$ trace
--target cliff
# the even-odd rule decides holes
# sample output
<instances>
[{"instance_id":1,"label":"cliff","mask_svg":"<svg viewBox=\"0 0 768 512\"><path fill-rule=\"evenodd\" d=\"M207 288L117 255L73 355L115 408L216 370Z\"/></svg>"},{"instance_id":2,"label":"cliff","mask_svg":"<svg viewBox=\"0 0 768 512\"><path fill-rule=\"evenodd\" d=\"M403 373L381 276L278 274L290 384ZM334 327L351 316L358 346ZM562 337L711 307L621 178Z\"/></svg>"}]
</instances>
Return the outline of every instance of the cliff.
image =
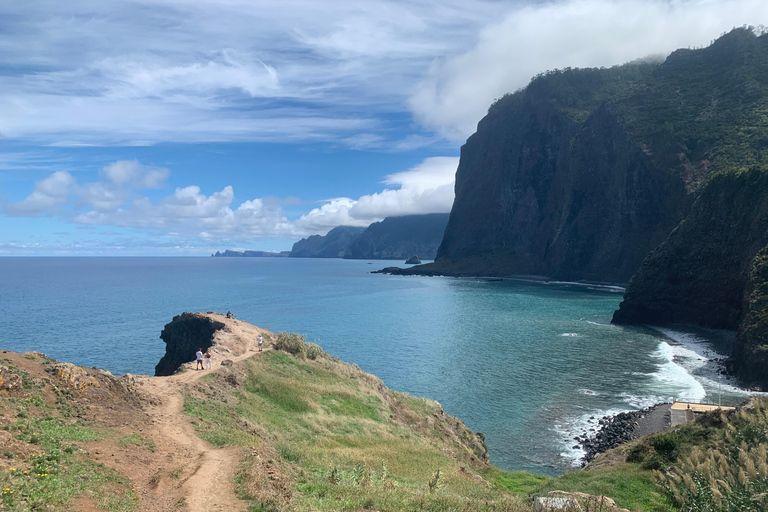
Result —
<instances>
[{"instance_id":1,"label":"cliff","mask_svg":"<svg viewBox=\"0 0 768 512\"><path fill-rule=\"evenodd\" d=\"M325 236L319 235L314 235L296 242L293 246L289 257L340 258L344 257L350 245L365 229L361 227L343 226L339 226L329 231Z\"/></svg>"},{"instance_id":2,"label":"cliff","mask_svg":"<svg viewBox=\"0 0 768 512\"><path fill-rule=\"evenodd\" d=\"M296 242L290 255L292 257L312 257L358 259L407 259L415 254L424 259L433 259L441 242L449 214L423 214L394 217L388 217L365 228L359 228L347 226L340 226L333 229L325 236L314 235Z\"/></svg>"},{"instance_id":3,"label":"cliff","mask_svg":"<svg viewBox=\"0 0 768 512\"><path fill-rule=\"evenodd\" d=\"M702 50L678 50L662 62L631 63L608 69L568 69L537 76L526 88L497 101L462 148L455 186L456 199L434 264L408 270L412 273L467 275L540 275L548 278L626 283L652 249L658 246L687 214L702 188L714 174L746 168L768 159L764 149L768 134L763 115L768 93L768 35L758 36L748 29L736 29Z\"/></svg>"},{"instance_id":4,"label":"cliff","mask_svg":"<svg viewBox=\"0 0 768 512\"><path fill-rule=\"evenodd\" d=\"M357 239L352 242L344 257L350 259L407 259L416 254L422 259L434 259L442 239L445 228L448 221L448 214L435 214L414 215L395 217L387 217L382 221L371 224Z\"/></svg>"},{"instance_id":5,"label":"cliff","mask_svg":"<svg viewBox=\"0 0 768 512\"><path fill-rule=\"evenodd\" d=\"M613 318L613 323L649 323L688 322L713 328L738 330L734 347L732 366L737 376L746 384L768 386L768 334L766 290L768 279L765 256L768 249L768 169L754 169L749 171L717 175L709 181L693 206L689 214L663 243L647 257L627 288L624 299Z\"/></svg>"}]
</instances>

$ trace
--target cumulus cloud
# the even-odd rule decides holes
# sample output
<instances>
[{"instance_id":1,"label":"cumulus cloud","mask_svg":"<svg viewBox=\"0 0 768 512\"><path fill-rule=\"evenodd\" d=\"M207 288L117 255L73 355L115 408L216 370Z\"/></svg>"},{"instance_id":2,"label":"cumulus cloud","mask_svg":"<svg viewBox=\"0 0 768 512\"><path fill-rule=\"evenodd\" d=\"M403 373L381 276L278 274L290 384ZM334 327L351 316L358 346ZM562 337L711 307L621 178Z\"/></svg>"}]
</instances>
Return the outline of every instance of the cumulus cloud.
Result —
<instances>
[{"instance_id":1,"label":"cumulus cloud","mask_svg":"<svg viewBox=\"0 0 768 512\"><path fill-rule=\"evenodd\" d=\"M136 160L121 160L112 163L102 168L101 173L104 176L113 184L121 186L127 186L137 190L162 188L171 172L166 168L147 167L141 164Z\"/></svg>"},{"instance_id":2,"label":"cumulus cloud","mask_svg":"<svg viewBox=\"0 0 768 512\"><path fill-rule=\"evenodd\" d=\"M362 196L355 200L348 198L336 198L328 201L320 207L315 209L293 222L298 231L309 232L326 232L337 225L365 226L389 216L430 213L448 213L453 205L455 173L458 165L458 157L431 157L407 171L386 176L383 183L394 188L386 188L380 192Z\"/></svg>"},{"instance_id":3,"label":"cumulus cloud","mask_svg":"<svg viewBox=\"0 0 768 512\"><path fill-rule=\"evenodd\" d=\"M458 161L457 157L432 157L406 171L385 176L382 184L385 188L381 191L354 199L348 198L332 198L298 219L289 220L282 208L297 205L297 199L292 197L281 200L267 197L250 199L237 204L233 186L227 186L208 195L195 185L180 187L157 201L139 193L143 189L163 187L170 173L169 169L146 166L137 161L116 161L100 170L101 180L79 184L68 172L59 171L36 183L34 191L22 201L6 205L5 212L15 216L57 215L82 226L108 226L133 229L151 236L171 236L186 239L253 241L278 238L291 239L325 232L339 225L366 226L387 216L448 212L452 206L454 177Z\"/></svg>"},{"instance_id":4,"label":"cumulus cloud","mask_svg":"<svg viewBox=\"0 0 768 512\"><path fill-rule=\"evenodd\" d=\"M434 61L428 73L411 97L409 103L416 117L423 123L446 137L461 142L475 130L476 125L494 99L526 85L534 75L547 70L568 67L595 67L616 65L651 54L666 54L680 47L703 46L734 26L765 24L767 15L765 0L563 0L520 7L481 30L477 43L468 51L450 58Z\"/></svg>"},{"instance_id":5,"label":"cumulus cloud","mask_svg":"<svg viewBox=\"0 0 768 512\"><path fill-rule=\"evenodd\" d=\"M65 171L58 171L53 173L44 179L36 182L33 192L23 200L5 205L5 212L12 216L28 216L49 215L57 213L61 207L65 205L73 187L76 182L75 178L69 173Z\"/></svg>"}]
</instances>

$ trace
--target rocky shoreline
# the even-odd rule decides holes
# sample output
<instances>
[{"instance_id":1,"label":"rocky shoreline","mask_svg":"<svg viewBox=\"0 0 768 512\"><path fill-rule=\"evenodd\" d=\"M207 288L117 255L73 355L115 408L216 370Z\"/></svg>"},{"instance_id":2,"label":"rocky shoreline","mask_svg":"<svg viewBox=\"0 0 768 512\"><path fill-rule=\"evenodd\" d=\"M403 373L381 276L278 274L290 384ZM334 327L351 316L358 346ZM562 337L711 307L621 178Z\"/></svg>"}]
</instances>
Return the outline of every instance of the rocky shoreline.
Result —
<instances>
[{"instance_id":1,"label":"rocky shoreline","mask_svg":"<svg viewBox=\"0 0 768 512\"><path fill-rule=\"evenodd\" d=\"M661 403L638 411L623 412L612 416L604 416L598 420L599 429L591 436L586 433L573 438L586 453L582 458L582 466L592 461L598 454L617 447L631 440L639 438L649 434L666 430L671 425L670 416L670 404Z\"/></svg>"}]
</instances>

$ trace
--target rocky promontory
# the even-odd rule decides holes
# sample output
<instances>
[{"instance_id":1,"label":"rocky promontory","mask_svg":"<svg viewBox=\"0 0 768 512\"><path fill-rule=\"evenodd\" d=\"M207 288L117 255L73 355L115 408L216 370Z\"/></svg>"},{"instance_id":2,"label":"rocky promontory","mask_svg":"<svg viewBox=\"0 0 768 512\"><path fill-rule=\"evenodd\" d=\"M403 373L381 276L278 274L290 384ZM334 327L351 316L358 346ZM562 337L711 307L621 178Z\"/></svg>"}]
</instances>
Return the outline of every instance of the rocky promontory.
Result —
<instances>
[{"instance_id":1,"label":"rocky promontory","mask_svg":"<svg viewBox=\"0 0 768 512\"><path fill-rule=\"evenodd\" d=\"M186 312L176 316L161 331L160 338L166 343L166 352L155 368L155 376L166 376L174 374L186 363L194 361L196 352L200 347L203 352L209 351L213 354L216 361L225 361L230 358L242 355L247 348L246 343L242 340L249 339L254 346L257 335L268 332L234 318L227 318L226 315L212 312L204 313L193 313Z\"/></svg>"}]
</instances>

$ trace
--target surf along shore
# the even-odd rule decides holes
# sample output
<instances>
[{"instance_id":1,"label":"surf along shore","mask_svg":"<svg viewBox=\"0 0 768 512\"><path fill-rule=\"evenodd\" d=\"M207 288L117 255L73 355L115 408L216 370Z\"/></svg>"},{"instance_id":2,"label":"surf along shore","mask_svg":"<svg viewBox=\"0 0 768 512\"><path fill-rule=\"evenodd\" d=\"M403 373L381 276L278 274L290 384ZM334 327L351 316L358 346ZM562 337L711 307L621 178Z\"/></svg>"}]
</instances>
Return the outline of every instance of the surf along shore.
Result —
<instances>
[{"instance_id":1,"label":"surf along shore","mask_svg":"<svg viewBox=\"0 0 768 512\"><path fill-rule=\"evenodd\" d=\"M379 379L330 356L297 335L273 332L211 312L179 315L163 329L169 353L184 352L186 346L209 349L214 359L213 371L195 371L193 362L184 362L169 377L115 376L102 370L59 363L39 353L3 353L0 363L0 438L2 442L0 506L5 510L69 510L162 511L179 510L234 511L257 510L503 510L527 512L534 509L534 495L609 505L608 494L627 510L675 510L669 497L661 491L651 471L627 460L626 450L651 447L649 461L656 456L648 438L612 450L584 469L555 479L526 473L509 473L489 464L482 434L472 432L435 402L387 389ZM265 338L265 352L254 351L259 333Z\"/></svg>"}]
</instances>

